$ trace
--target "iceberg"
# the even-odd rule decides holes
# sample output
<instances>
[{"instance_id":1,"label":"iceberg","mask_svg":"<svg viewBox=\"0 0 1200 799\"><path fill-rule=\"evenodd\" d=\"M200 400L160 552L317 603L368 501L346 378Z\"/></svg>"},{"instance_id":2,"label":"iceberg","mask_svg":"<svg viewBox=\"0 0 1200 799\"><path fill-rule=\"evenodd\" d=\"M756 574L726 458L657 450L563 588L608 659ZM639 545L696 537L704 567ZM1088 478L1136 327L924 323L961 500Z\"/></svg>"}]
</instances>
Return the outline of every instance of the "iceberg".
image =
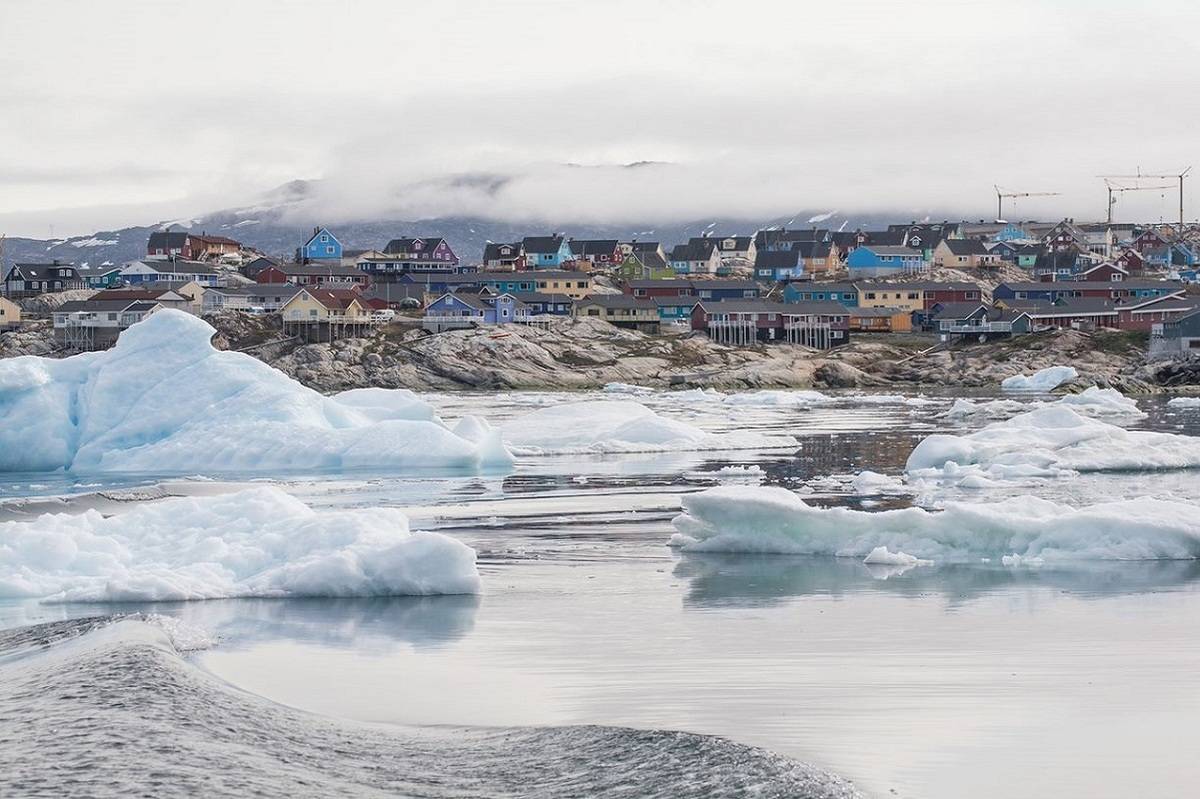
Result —
<instances>
[{"instance_id":1,"label":"iceberg","mask_svg":"<svg viewBox=\"0 0 1200 799\"><path fill-rule=\"evenodd\" d=\"M174 309L156 313L122 333L113 349L56 360L31 355L0 361L0 414L6 422L0 433L0 471L206 473L367 468L418 470L471 469L512 463L495 430L469 439L456 434L438 420L432 408L411 392L371 388L325 397L244 353L217 351L209 342L215 330L201 319Z\"/></svg>"},{"instance_id":2,"label":"iceberg","mask_svg":"<svg viewBox=\"0 0 1200 799\"><path fill-rule=\"evenodd\" d=\"M352 597L398 595L472 594L481 591L475 552L467 545L439 533L410 532L406 515L393 508L316 510L277 488L264 486L211 497L185 497L140 504L121 514L105 516L92 509L82 514L48 513L31 520L0 522L0 597L38 597L52 602L193 600L238 597Z\"/></svg>"},{"instance_id":3,"label":"iceberg","mask_svg":"<svg viewBox=\"0 0 1200 799\"><path fill-rule=\"evenodd\" d=\"M926 437L914 449L907 460L906 471L911 477L956 478L973 475L1002 480L1014 477L1055 477L1077 472L1180 469L1200 467L1200 438L1159 432L1133 431L1079 414L1071 407L1052 402L1004 421L992 423L975 432L963 435L936 434Z\"/></svg>"},{"instance_id":4,"label":"iceberg","mask_svg":"<svg viewBox=\"0 0 1200 799\"><path fill-rule=\"evenodd\" d=\"M682 497L683 512L672 521L676 531L669 543L686 551L828 555L899 563L911 556L916 561L975 562L1020 556L1014 563L1034 561L1200 559L1200 505L1145 497L1078 508L1034 497L1017 497L994 503L947 503L943 510L932 511L917 507L874 512L838 507L825 508L808 505L798 495L779 487L722 486Z\"/></svg>"},{"instance_id":5,"label":"iceberg","mask_svg":"<svg viewBox=\"0 0 1200 799\"><path fill-rule=\"evenodd\" d=\"M1054 366L1042 369L1029 376L1021 374L1006 378L1001 383L1001 389L1007 391L1039 392L1043 393L1051 391L1064 383L1073 380L1079 375L1074 367L1066 366Z\"/></svg>"},{"instance_id":6,"label":"iceberg","mask_svg":"<svg viewBox=\"0 0 1200 799\"><path fill-rule=\"evenodd\" d=\"M563 404L539 409L513 419L501 428L502 439L512 452L523 455L589 453L593 454L716 450L797 448L798 442L792 436L744 431L733 433L709 433L689 423L661 416L640 403L629 400L597 400Z\"/></svg>"},{"instance_id":7,"label":"iceberg","mask_svg":"<svg viewBox=\"0 0 1200 799\"><path fill-rule=\"evenodd\" d=\"M958 399L942 416L949 419L960 420L979 418L996 419L1008 418L1030 410L1051 405L1067 406L1083 415L1098 417L1123 417L1129 420L1144 418L1148 415L1139 409L1135 400L1126 397L1115 389L1092 386L1077 394L1070 394L1052 402L1024 402L1012 399L1000 399L988 401L975 401L967 399Z\"/></svg>"},{"instance_id":8,"label":"iceberg","mask_svg":"<svg viewBox=\"0 0 1200 799\"><path fill-rule=\"evenodd\" d=\"M1170 407L1180 409L1200 409L1200 397L1176 397L1169 400L1166 404Z\"/></svg>"}]
</instances>

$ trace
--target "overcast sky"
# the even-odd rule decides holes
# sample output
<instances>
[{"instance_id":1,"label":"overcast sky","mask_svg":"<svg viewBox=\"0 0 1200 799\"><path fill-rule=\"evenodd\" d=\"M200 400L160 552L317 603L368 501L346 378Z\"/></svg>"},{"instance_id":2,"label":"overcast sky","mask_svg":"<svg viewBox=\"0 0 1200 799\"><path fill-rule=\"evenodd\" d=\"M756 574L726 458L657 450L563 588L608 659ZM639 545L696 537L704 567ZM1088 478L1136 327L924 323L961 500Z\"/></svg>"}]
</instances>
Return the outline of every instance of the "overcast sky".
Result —
<instances>
[{"instance_id":1,"label":"overcast sky","mask_svg":"<svg viewBox=\"0 0 1200 799\"><path fill-rule=\"evenodd\" d=\"M1105 194L1099 174L1175 170L1200 160L1197 24L1200 14L1192 0L1073 0L760 2L495 0L236 0L0 0L0 233L37 236L78 234L252 203L262 192L295 178L323 179L314 212L326 221L376 215L404 218L472 213L521 220L634 222L730 215L759 218L806 209L995 215L994 183L1016 191L1061 191L1060 197L1015 200L1006 216L1103 218ZM1175 194L1158 190L1125 193L1118 216L1175 217Z\"/></svg>"}]
</instances>

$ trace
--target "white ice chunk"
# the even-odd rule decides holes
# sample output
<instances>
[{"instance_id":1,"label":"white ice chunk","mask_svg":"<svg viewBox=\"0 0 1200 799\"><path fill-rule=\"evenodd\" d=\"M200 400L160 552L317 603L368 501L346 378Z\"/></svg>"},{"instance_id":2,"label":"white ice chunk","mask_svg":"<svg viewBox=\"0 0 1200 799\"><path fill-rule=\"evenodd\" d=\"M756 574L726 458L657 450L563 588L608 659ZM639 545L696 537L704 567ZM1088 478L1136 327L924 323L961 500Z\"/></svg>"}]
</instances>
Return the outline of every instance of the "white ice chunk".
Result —
<instances>
[{"instance_id":1,"label":"white ice chunk","mask_svg":"<svg viewBox=\"0 0 1200 799\"><path fill-rule=\"evenodd\" d=\"M0 597L40 597L55 601L135 601L186 600L240 597L421 595L475 593L481 588L472 548L438 533L410 532L405 514L392 508L315 510L275 487L260 487L213 497L176 498L139 505L124 513L107 517L93 510L79 515L47 514L29 521L0 522Z\"/></svg>"},{"instance_id":2,"label":"white ice chunk","mask_svg":"<svg viewBox=\"0 0 1200 799\"><path fill-rule=\"evenodd\" d=\"M875 512L838 507L823 508L809 505L798 496L779 487L722 486L682 497L683 512L672 521L676 531L670 544L691 551L707 551L829 555L865 558L880 547L921 559L964 562L1015 555L1047 561L1082 559L1135 560L1160 559L1194 559L1200 557L1200 505L1145 497L1078 508L1033 497L1018 497L994 503L947 503L944 510L932 511L916 507Z\"/></svg>"},{"instance_id":3,"label":"white ice chunk","mask_svg":"<svg viewBox=\"0 0 1200 799\"><path fill-rule=\"evenodd\" d=\"M485 465L511 463L511 456L489 441L486 446L455 434L436 418L433 409L410 392L366 388L326 398L247 354L216 351L209 342L215 330L198 318L174 309L154 314L123 332L113 349L59 360L29 357L0 360L0 471L40 471L196 473L367 468L418 470L455 469L476 470Z\"/></svg>"},{"instance_id":4,"label":"white ice chunk","mask_svg":"<svg viewBox=\"0 0 1200 799\"><path fill-rule=\"evenodd\" d=\"M659 415L645 406L633 401L600 400L564 404L538 409L510 421L502 427L503 440L514 452L527 455L574 453L656 452L780 448L795 448L798 442L790 436L746 431L719 434L709 433L691 424Z\"/></svg>"},{"instance_id":5,"label":"white ice chunk","mask_svg":"<svg viewBox=\"0 0 1200 799\"><path fill-rule=\"evenodd\" d=\"M1023 478L1036 476L1053 477L1074 472L1200 468L1200 438L1159 432L1133 431L1081 415L1071 408L1054 402L965 435L936 434L927 437L915 447L906 464L906 471L913 477L960 478L969 474L980 474L991 479Z\"/></svg>"},{"instance_id":6,"label":"white ice chunk","mask_svg":"<svg viewBox=\"0 0 1200 799\"><path fill-rule=\"evenodd\" d=\"M1078 374L1074 367L1066 366L1054 366L1042 369L1029 376L1022 374L1009 377L1001 381L1001 389L1008 391L1048 392L1059 386L1076 378Z\"/></svg>"}]
</instances>

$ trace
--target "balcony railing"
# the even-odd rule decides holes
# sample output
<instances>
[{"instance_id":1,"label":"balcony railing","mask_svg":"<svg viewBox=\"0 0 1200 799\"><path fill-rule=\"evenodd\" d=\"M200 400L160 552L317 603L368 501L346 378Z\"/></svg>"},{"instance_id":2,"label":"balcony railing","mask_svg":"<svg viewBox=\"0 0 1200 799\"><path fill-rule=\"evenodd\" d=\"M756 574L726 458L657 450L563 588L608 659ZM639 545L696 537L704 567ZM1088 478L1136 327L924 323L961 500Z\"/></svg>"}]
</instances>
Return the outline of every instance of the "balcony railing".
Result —
<instances>
[{"instance_id":1,"label":"balcony railing","mask_svg":"<svg viewBox=\"0 0 1200 799\"><path fill-rule=\"evenodd\" d=\"M1012 322L986 322L975 324L953 323L946 325L942 325L938 328L941 332L962 333L995 333L1012 332Z\"/></svg>"}]
</instances>

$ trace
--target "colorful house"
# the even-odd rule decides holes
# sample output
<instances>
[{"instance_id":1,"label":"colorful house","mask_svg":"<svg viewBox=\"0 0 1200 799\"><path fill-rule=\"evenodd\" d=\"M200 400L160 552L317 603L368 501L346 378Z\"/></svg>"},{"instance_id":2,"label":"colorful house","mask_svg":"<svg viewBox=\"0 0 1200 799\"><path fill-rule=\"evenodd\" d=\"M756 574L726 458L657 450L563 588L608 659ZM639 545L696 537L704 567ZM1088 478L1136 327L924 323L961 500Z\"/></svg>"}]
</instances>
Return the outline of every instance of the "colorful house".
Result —
<instances>
[{"instance_id":1,"label":"colorful house","mask_svg":"<svg viewBox=\"0 0 1200 799\"><path fill-rule=\"evenodd\" d=\"M122 281L132 286L151 283L184 284L194 282L205 287L219 285L224 282L222 273L209 264L175 258L165 260L151 259L130 262L121 268L120 277Z\"/></svg>"},{"instance_id":2,"label":"colorful house","mask_svg":"<svg viewBox=\"0 0 1200 799\"><path fill-rule=\"evenodd\" d=\"M665 323L680 324L690 324L691 311L698 301L695 297L675 296L677 297L654 297L653 301L657 307L660 320Z\"/></svg>"},{"instance_id":3,"label":"colorful house","mask_svg":"<svg viewBox=\"0 0 1200 799\"><path fill-rule=\"evenodd\" d=\"M6 297L0 296L0 329L5 329L15 327L20 325L22 317L21 307Z\"/></svg>"},{"instance_id":4,"label":"colorful house","mask_svg":"<svg viewBox=\"0 0 1200 799\"><path fill-rule=\"evenodd\" d=\"M639 279L667 279L675 277L676 273L669 265L663 255L658 250L650 250L640 251L634 250L625 254L617 272L618 277L624 281Z\"/></svg>"},{"instance_id":5,"label":"colorful house","mask_svg":"<svg viewBox=\"0 0 1200 799\"><path fill-rule=\"evenodd\" d=\"M533 269L557 269L570 262L573 256L568 241L564 235L560 235L524 237L521 244L525 253L527 267Z\"/></svg>"},{"instance_id":6,"label":"colorful house","mask_svg":"<svg viewBox=\"0 0 1200 799\"><path fill-rule=\"evenodd\" d=\"M912 313L901 308L861 308L847 309L849 317L849 326L852 331L879 333L906 333L912 331Z\"/></svg>"},{"instance_id":7,"label":"colorful house","mask_svg":"<svg viewBox=\"0 0 1200 799\"><path fill-rule=\"evenodd\" d=\"M431 333L482 325L500 325L518 322L528 322L530 314L525 304L511 293L494 294L490 293L471 294L465 293L445 293L426 306L423 327Z\"/></svg>"},{"instance_id":8,"label":"colorful house","mask_svg":"<svg viewBox=\"0 0 1200 799\"><path fill-rule=\"evenodd\" d=\"M924 257L922 252L903 246L867 244L861 244L848 256L846 264L852 278L891 276L922 273L928 269L928 262Z\"/></svg>"},{"instance_id":9,"label":"colorful house","mask_svg":"<svg viewBox=\"0 0 1200 799\"><path fill-rule=\"evenodd\" d=\"M989 250L983 242L977 239L944 239L933 249L933 262L936 266L960 268L979 268L999 266L1001 260L1000 255Z\"/></svg>"},{"instance_id":10,"label":"colorful house","mask_svg":"<svg viewBox=\"0 0 1200 799\"><path fill-rule=\"evenodd\" d=\"M729 300L721 302L698 302L692 310L691 325L693 330L705 332L714 342L738 346L748 346L763 342L784 342L824 349L847 343L849 339L849 311L838 303L818 302L787 304L761 300Z\"/></svg>"},{"instance_id":11,"label":"colorful house","mask_svg":"<svg viewBox=\"0 0 1200 799\"><path fill-rule=\"evenodd\" d=\"M384 248L384 253L394 258L402 266L397 271L445 270L453 271L459 266L459 259L445 239L441 237L401 237L390 240Z\"/></svg>"},{"instance_id":12,"label":"colorful house","mask_svg":"<svg viewBox=\"0 0 1200 799\"><path fill-rule=\"evenodd\" d=\"M660 315L655 301L651 299L633 297L625 294L605 294L592 296L576 302L573 311L574 318L600 319L622 328L638 330L649 333L657 333L660 328Z\"/></svg>"},{"instance_id":13,"label":"colorful house","mask_svg":"<svg viewBox=\"0 0 1200 799\"><path fill-rule=\"evenodd\" d=\"M74 266L55 260L51 263L14 263L4 275L4 294L9 297L24 297L69 290L86 288L86 283Z\"/></svg>"},{"instance_id":14,"label":"colorful house","mask_svg":"<svg viewBox=\"0 0 1200 799\"><path fill-rule=\"evenodd\" d=\"M721 269L722 263L719 250L712 239L702 238L693 238L688 243L676 245L672 250L668 258L669 264L677 274L716 274Z\"/></svg>"},{"instance_id":15,"label":"colorful house","mask_svg":"<svg viewBox=\"0 0 1200 799\"><path fill-rule=\"evenodd\" d=\"M361 270L330 261L325 263L313 263L309 264L289 263L267 266L260 270L256 278L256 283L289 283L301 286L312 286L346 284L352 284L364 288L371 282L369 276Z\"/></svg>"},{"instance_id":16,"label":"colorful house","mask_svg":"<svg viewBox=\"0 0 1200 799\"><path fill-rule=\"evenodd\" d=\"M334 260L340 261L343 256L343 245L327 228L323 227L314 228L313 234L297 252L296 261L300 263L306 263L311 261Z\"/></svg>"},{"instance_id":17,"label":"colorful house","mask_svg":"<svg viewBox=\"0 0 1200 799\"><path fill-rule=\"evenodd\" d=\"M920 286L901 283L892 284L884 283L864 283L859 285L859 297L858 308L899 308L909 313L920 311L924 309L924 293Z\"/></svg>"},{"instance_id":18,"label":"colorful house","mask_svg":"<svg viewBox=\"0 0 1200 799\"><path fill-rule=\"evenodd\" d=\"M608 269L621 262L623 259L618 240L597 240L569 239L568 243L572 260L579 262L586 262L595 268Z\"/></svg>"},{"instance_id":19,"label":"colorful house","mask_svg":"<svg viewBox=\"0 0 1200 799\"><path fill-rule=\"evenodd\" d=\"M1051 302L1070 301L1075 298L1100 299L1125 303L1134 300L1183 295L1184 289L1179 283L1163 281L1123 281L1111 283L1075 281L1019 282L999 284L993 291L994 301L998 304L1009 304L1026 300L1041 300Z\"/></svg>"},{"instance_id":20,"label":"colorful house","mask_svg":"<svg viewBox=\"0 0 1200 799\"><path fill-rule=\"evenodd\" d=\"M804 273L804 266L801 256L801 251L797 249L785 250L762 250L757 253L754 264L754 275L756 279L771 282L793 280L800 278Z\"/></svg>"},{"instance_id":21,"label":"colorful house","mask_svg":"<svg viewBox=\"0 0 1200 799\"><path fill-rule=\"evenodd\" d=\"M483 266L484 270L507 271L520 271L526 269L526 255L521 242L509 243L494 243L490 242L485 245L483 256Z\"/></svg>"},{"instance_id":22,"label":"colorful house","mask_svg":"<svg viewBox=\"0 0 1200 799\"><path fill-rule=\"evenodd\" d=\"M859 289L855 285L847 283L827 283L799 281L786 284L783 291L783 299L785 303L809 302L836 302L848 308L858 307L859 301Z\"/></svg>"}]
</instances>

